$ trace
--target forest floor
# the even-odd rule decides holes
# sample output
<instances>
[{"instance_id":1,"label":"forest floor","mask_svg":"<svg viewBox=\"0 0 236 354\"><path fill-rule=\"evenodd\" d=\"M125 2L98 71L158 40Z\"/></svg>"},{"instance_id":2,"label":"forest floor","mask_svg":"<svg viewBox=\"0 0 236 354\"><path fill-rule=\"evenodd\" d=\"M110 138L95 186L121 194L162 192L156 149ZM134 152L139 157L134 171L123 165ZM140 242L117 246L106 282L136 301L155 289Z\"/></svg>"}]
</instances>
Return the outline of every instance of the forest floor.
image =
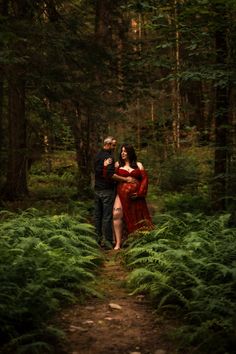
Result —
<instances>
[{"instance_id":1,"label":"forest floor","mask_svg":"<svg viewBox=\"0 0 236 354\"><path fill-rule=\"evenodd\" d=\"M103 294L102 298L95 298L91 299L83 305L76 305L63 311L58 319L67 337L67 343L64 349L66 353L71 354L176 354L177 352L173 342L169 339L169 335L173 329L177 324L158 316L143 295L131 295L125 287L124 282L128 274L122 263L122 259L117 251L110 251L104 252L105 262L98 281L98 291Z\"/></svg>"}]
</instances>

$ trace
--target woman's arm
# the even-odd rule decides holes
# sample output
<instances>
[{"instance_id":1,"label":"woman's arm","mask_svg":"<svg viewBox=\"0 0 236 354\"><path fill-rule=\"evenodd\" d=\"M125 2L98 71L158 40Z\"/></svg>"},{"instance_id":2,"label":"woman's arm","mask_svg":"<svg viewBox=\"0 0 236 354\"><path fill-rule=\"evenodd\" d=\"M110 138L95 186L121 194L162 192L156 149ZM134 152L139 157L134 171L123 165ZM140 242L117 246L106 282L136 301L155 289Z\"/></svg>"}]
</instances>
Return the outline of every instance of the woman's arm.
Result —
<instances>
[{"instance_id":1,"label":"woman's arm","mask_svg":"<svg viewBox=\"0 0 236 354\"><path fill-rule=\"evenodd\" d=\"M142 168L141 173L142 179L140 185L139 191L137 192L137 196L140 197L145 197L147 195L148 185L148 177L147 172L143 169Z\"/></svg>"},{"instance_id":2,"label":"woman's arm","mask_svg":"<svg viewBox=\"0 0 236 354\"><path fill-rule=\"evenodd\" d=\"M137 165L141 172L141 178L142 176L141 182L139 188L139 190L131 196L132 199L136 199L138 197L145 197L147 195L148 185L148 177L147 173L144 168L141 162L137 162Z\"/></svg>"}]
</instances>

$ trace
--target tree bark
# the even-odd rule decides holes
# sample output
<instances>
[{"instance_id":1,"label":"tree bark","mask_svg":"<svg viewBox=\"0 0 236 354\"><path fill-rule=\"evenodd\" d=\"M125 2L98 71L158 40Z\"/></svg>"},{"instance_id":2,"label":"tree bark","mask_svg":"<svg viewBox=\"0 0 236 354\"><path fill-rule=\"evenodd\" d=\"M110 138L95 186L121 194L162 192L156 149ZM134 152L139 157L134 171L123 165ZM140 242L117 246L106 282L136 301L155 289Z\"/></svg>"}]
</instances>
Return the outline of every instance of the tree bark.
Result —
<instances>
[{"instance_id":1,"label":"tree bark","mask_svg":"<svg viewBox=\"0 0 236 354\"><path fill-rule=\"evenodd\" d=\"M173 131L173 142L174 150L177 151L180 147L180 112L181 106L180 85L179 73L180 69L180 40L179 23L177 5L177 0L174 0L174 15L175 37L175 70L174 95L173 99L174 103L174 107L173 124L172 123Z\"/></svg>"},{"instance_id":2,"label":"tree bark","mask_svg":"<svg viewBox=\"0 0 236 354\"><path fill-rule=\"evenodd\" d=\"M28 193L27 182L27 148L26 129L25 106L25 81L20 77L17 78L18 74L17 71L13 71L10 80L8 90L9 94L8 109L8 137L9 141L8 154L8 160L7 179L4 191L4 195L7 199L14 200L24 196Z\"/></svg>"},{"instance_id":3,"label":"tree bark","mask_svg":"<svg viewBox=\"0 0 236 354\"><path fill-rule=\"evenodd\" d=\"M7 179L2 193L4 197L11 200L15 200L25 196L28 192L27 181L27 139L26 128L25 105L25 69L23 65L19 64L10 64L7 72L8 90L8 152L7 175ZM13 12L12 17L8 19L11 20L13 25L15 21L29 20L32 16L32 9L26 0L12 2L12 8ZM19 35L20 39L19 41L13 44L15 52L16 58L23 56L25 51L25 45L21 39L21 35Z\"/></svg>"},{"instance_id":4,"label":"tree bark","mask_svg":"<svg viewBox=\"0 0 236 354\"><path fill-rule=\"evenodd\" d=\"M229 116L230 122L230 127L231 127L230 131L229 142L228 165L228 172L227 195L227 210L231 211L231 216L229 222L230 226L236 227L236 197L235 193L236 189L236 108L235 102L236 100L236 91L232 89L230 93L230 118Z\"/></svg>"},{"instance_id":5,"label":"tree bark","mask_svg":"<svg viewBox=\"0 0 236 354\"><path fill-rule=\"evenodd\" d=\"M3 140L3 102L4 94L3 85L3 81L0 81L0 166L2 166L2 158ZM0 173L2 174L2 167ZM0 73L1 75L1 71Z\"/></svg>"},{"instance_id":6,"label":"tree bark","mask_svg":"<svg viewBox=\"0 0 236 354\"><path fill-rule=\"evenodd\" d=\"M96 10L95 31L95 35L97 40L102 43L108 45L111 43L112 39L112 31L111 20L113 11L114 1L112 0L97 0L96 3Z\"/></svg>"},{"instance_id":7,"label":"tree bark","mask_svg":"<svg viewBox=\"0 0 236 354\"><path fill-rule=\"evenodd\" d=\"M71 127L74 137L76 153L76 159L78 167L78 181L77 185L78 189L78 195L83 196L87 195L91 187L91 174L92 170L91 157L90 132L91 134L90 120L90 116L88 111L87 114L82 114L78 104L77 104L75 108L74 113L71 112L68 116Z\"/></svg>"},{"instance_id":8,"label":"tree bark","mask_svg":"<svg viewBox=\"0 0 236 354\"><path fill-rule=\"evenodd\" d=\"M216 92L216 102L215 125L215 155L214 174L213 197L213 205L216 210L224 210L226 207L226 199L227 173L228 151L229 123L229 83L225 82L224 85L217 83ZM226 35L227 31L227 21L226 10L223 4L220 6L215 8L216 13L222 24L222 17L225 19L224 24L218 28L215 33L216 59L217 68L225 71L227 76L227 61L228 51Z\"/></svg>"},{"instance_id":9,"label":"tree bark","mask_svg":"<svg viewBox=\"0 0 236 354\"><path fill-rule=\"evenodd\" d=\"M4 138L3 131L3 119L4 111L3 107L4 101L4 73L3 69L0 69L0 161L1 171L0 173L3 174L3 167L2 169L3 161L2 155L3 143L3 136ZM0 15L2 16L6 16L8 11L8 1L6 0L1 0L0 3Z\"/></svg>"}]
</instances>

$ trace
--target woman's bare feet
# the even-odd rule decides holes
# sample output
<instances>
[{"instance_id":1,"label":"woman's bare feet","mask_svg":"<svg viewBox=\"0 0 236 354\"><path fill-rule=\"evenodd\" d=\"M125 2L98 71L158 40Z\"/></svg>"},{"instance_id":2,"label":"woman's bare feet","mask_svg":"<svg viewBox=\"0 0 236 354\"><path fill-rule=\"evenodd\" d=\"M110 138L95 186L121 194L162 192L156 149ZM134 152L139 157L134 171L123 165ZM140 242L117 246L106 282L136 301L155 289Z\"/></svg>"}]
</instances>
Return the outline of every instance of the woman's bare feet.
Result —
<instances>
[{"instance_id":1,"label":"woman's bare feet","mask_svg":"<svg viewBox=\"0 0 236 354\"><path fill-rule=\"evenodd\" d=\"M114 250L120 250L120 246L118 245L117 244L114 248Z\"/></svg>"}]
</instances>

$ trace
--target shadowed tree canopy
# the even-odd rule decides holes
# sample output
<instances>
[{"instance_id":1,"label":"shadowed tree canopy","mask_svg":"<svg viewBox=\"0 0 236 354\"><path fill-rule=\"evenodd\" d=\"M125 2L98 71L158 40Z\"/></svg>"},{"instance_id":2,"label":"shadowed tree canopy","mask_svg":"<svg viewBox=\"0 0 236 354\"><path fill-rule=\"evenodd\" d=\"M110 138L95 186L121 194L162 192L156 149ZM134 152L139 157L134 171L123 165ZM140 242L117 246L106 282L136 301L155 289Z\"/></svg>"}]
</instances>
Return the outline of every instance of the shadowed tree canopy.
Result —
<instances>
[{"instance_id":1,"label":"shadowed tree canopy","mask_svg":"<svg viewBox=\"0 0 236 354\"><path fill-rule=\"evenodd\" d=\"M229 1L172 0L164 1L114 1L108 0L86 1L22 1L0 1L1 20L0 97L1 154L2 174L1 181L4 198L15 199L27 195L30 166L36 157L56 147L56 141L63 137L63 131L71 131L78 167L78 191L81 195L90 188L93 156L105 135L117 133L121 140L129 140L140 151L148 150L153 158L153 164L165 162L168 158L179 153L193 142L199 146L210 146L214 151L214 161L209 182L213 205L218 209L233 209L235 201L232 192L235 181L235 69L235 1Z\"/></svg>"}]
</instances>

